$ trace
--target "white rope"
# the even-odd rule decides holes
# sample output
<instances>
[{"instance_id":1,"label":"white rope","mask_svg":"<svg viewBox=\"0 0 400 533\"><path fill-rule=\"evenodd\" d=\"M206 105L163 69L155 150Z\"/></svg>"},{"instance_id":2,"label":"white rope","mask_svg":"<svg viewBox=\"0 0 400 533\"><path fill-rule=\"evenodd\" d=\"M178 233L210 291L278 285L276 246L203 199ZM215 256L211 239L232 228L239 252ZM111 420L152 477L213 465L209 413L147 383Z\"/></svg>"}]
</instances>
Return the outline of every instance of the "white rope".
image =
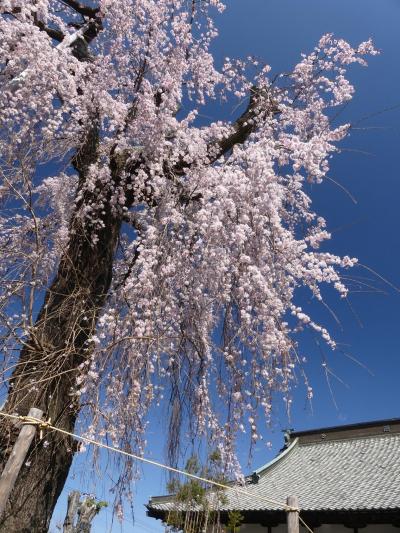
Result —
<instances>
[{"instance_id":1,"label":"white rope","mask_svg":"<svg viewBox=\"0 0 400 533\"><path fill-rule=\"evenodd\" d=\"M240 487L235 487L196 475L177 468L166 465L160 462L149 459L94 440L90 438L81 436L54 426L47 421L28 416L14 415L6 413L0 411L0 416L20 421L25 424L37 425L41 429L50 429L82 441L134 459L175 473L183 475L187 477L222 489L229 490L233 489L237 493L247 496L253 499L255 498L266 503L280 506L286 511L293 511L299 513L299 509L273 499L254 493L254 494ZM300 521L309 532L313 533L312 529L305 523L303 519L299 516Z\"/></svg>"}]
</instances>

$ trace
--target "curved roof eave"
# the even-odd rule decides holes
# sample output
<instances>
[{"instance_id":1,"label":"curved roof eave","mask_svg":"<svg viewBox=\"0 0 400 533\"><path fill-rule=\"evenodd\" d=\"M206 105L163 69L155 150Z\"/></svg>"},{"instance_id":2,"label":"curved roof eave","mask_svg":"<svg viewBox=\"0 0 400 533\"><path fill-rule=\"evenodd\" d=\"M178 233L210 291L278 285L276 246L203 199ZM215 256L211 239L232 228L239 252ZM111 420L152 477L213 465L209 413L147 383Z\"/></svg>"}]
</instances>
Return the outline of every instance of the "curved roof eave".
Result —
<instances>
[{"instance_id":1,"label":"curved roof eave","mask_svg":"<svg viewBox=\"0 0 400 533\"><path fill-rule=\"evenodd\" d=\"M262 475L265 471L269 469L277 463L279 462L285 457L295 448L299 441L299 437L296 437L290 445L282 452L269 462L264 465L253 472L253 474Z\"/></svg>"}]
</instances>

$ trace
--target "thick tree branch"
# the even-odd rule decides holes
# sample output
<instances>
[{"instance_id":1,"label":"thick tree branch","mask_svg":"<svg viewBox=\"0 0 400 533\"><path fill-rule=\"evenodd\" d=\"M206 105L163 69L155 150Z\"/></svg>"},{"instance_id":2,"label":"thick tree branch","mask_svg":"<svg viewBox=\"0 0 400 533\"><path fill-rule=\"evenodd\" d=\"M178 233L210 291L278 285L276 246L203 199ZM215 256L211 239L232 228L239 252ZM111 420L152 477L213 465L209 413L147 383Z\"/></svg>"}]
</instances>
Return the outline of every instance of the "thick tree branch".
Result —
<instances>
[{"instance_id":1,"label":"thick tree branch","mask_svg":"<svg viewBox=\"0 0 400 533\"><path fill-rule=\"evenodd\" d=\"M244 143L256 128L259 121L258 117L266 118L280 113L279 109L270 94L256 87L253 87L247 108L243 113L231 126L231 133L226 137L209 144L208 148L209 160L211 165L222 156L230 151L235 145ZM170 171L176 176L181 176L190 168L191 164L181 159Z\"/></svg>"},{"instance_id":2,"label":"thick tree branch","mask_svg":"<svg viewBox=\"0 0 400 533\"><path fill-rule=\"evenodd\" d=\"M65 36L64 35L61 31L47 26L41 21L40 21L35 20L35 25L42 31L46 32L49 36L51 38L59 42L59 43L62 42Z\"/></svg>"},{"instance_id":3,"label":"thick tree branch","mask_svg":"<svg viewBox=\"0 0 400 533\"><path fill-rule=\"evenodd\" d=\"M216 146L210 146L209 151L212 156L212 162L214 162L220 157L228 152L237 144L243 144L255 129L257 125L256 117L260 115L263 117L275 115L279 113L279 109L269 94L265 90L261 90L253 86L249 102L248 107L232 126L232 133L227 137L217 142Z\"/></svg>"},{"instance_id":4,"label":"thick tree branch","mask_svg":"<svg viewBox=\"0 0 400 533\"><path fill-rule=\"evenodd\" d=\"M102 22L100 14L100 8L93 8L75 0L62 0L62 2L84 18L84 21L80 24L74 26L79 30L82 30L78 41L84 39L86 46L98 35L102 28ZM74 48L74 43L70 46ZM78 59L82 59L79 56Z\"/></svg>"},{"instance_id":5,"label":"thick tree branch","mask_svg":"<svg viewBox=\"0 0 400 533\"><path fill-rule=\"evenodd\" d=\"M83 16L91 18L96 18L101 10L98 8L93 8L75 0L62 0L63 3L77 12Z\"/></svg>"},{"instance_id":6,"label":"thick tree branch","mask_svg":"<svg viewBox=\"0 0 400 533\"><path fill-rule=\"evenodd\" d=\"M75 33L66 37L61 31L46 27L41 21L36 22L36 25L61 44L65 43L65 37L68 41L67 46L72 49L72 53L79 61L87 61L91 59L88 46L97 36L103 28L102 21L99 17L97 17L77 26L77 29Z\"/></svg>"},{"instance_id":7,"label":"thick tree branch","mask_svg":"<svg viewBox=\"0 0 400 533\"><path fill-rule=\"evenodd\" d=\"M244 143L255 129L261 120L274 115L279 114L280 110L269 93L256 87L253 87L247 108L242 114L231 126L231 132L229 136L209 144L208 148L209 160L210 166L223 155L229 152L235 145ZM166 160L163 165L163 170L166 177L175 185L180 203L186 205L192 202L200 200L203 195L199 192L189 191L185 186L178 178L186 173L190 168L192 164L182 159L171 168ZM122 154L116 155L112 152L112 167L114 172L118 167L117 174L123 170L132 176L141 168L145 167L145 161L141 158L137 159L133 162L129 164L129 160L132 154L127 150ZM141 198L134 197L133 192L127 192L127 207L130 207L134 202L143 201L150 205L154 206L156 202L149 191ZM145 185L151 190L151 185L149 182Z\"/></svg>"},{"instance_id":8,"label":"thick tree branch","mask_svg":"<svg viewBox=\"0 0 400 533\"><path fill-rule=\"evenodd\" d=\"M60 31L49 27L45 25L42 21L38 20L36 14L33 14L34 23L41 31L45 31L50 37L60 42L64 39L64 34ZM18 16L21 12L21 7L16 7L9 11L5 11L4 14L7 15L12 16L18 20L17 14Z\"/></svg>"},{"instance_id":9,"label":"thick tree branch","mask_svg":"<svg viewBox=\"0 0 400 533\"><path fill-rule=\"evenodd\" d=\"M63 3L70 7L87 19L80 24L75 25L76 33L67 37L69 41L68 45L71 49L74 56L81 61L88 61L90 57L88 46L97 36L103 28L102 19L99 14L99 8L91 8L80 3L74 0L63 0ZM64 33L58 29L49 27L42 21L38 19L36 13L32 13L34 25L42 31L46 32L50 37L60 43L62 43L66 37ZM21 7L16 7L5 14L15 16L21 13Z\"/></svg>"}]
</instances>

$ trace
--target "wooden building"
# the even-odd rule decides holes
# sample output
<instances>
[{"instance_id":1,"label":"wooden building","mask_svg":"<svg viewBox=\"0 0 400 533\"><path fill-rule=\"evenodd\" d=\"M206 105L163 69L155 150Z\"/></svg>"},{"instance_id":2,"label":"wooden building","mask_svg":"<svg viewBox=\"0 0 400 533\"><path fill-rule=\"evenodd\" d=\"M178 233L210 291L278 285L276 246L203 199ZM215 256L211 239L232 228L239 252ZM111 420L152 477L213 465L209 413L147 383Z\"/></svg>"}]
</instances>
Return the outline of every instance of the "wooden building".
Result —
<instances>
[{"instance_id":1,"label":"wooden building","mask_svg":"<svg viewBox=\"0 0 400 533\"><path fill-rule=\"evenodd\" d=\"M229 512L233 510L240 511L244 519L237 531L241 533L286 533L286 514L281 506L266 503L266 499L271 498L279 502L285 502L288 495L298 496L302 519L317 533L400 533L400 418L380 421L291 433L287 435L285 446L276 458L250 475L246 487L247 495L239 494L234 485L229 489L219 509L221 523L226 522ZM166 521L169 514L176 504L172 496L152 497L148 505L148 515Z\"/></svg>"}]
</instances>

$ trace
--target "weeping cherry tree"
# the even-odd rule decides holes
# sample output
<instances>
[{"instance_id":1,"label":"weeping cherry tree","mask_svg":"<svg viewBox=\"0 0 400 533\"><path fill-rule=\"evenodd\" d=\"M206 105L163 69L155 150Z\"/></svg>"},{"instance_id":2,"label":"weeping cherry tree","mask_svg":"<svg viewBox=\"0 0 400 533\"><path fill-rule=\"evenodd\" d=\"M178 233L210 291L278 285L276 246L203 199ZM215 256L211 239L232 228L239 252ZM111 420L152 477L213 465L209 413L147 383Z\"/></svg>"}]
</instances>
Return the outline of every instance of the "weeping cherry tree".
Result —
<instances>
[{"instance_id":1,"label":"weeping cherry tree","mask_svg":"<svg viewBox=\"0 0 400 533\"><path fill-rule=\"evenodd\" d=\"M215 62L210 48L217 35L216 22L226 7L218 0L2 0L0 7L0 311L1 385L5 412L26 415L31 406L41 408L54 425L69 431L78 430L133 452L144 453L148 410L165 399L170 415L168 444L173 461L182 438L203 438L221 454L227 474L238 471L234 439L243 431L257 442L261 413L268 418L276 391L288 400L297 367L302 366L295 334L308 327L334 349L335 343L325 326L299 305L298 292L306 290L324 306L323 286L333 286L342 299L347 293L342 273L357 261L318 249L329 237L324 218L313 212L308 183L320 184L329 173L329 159L349 132L349 125L332 125L337 108L351 100L354 91L345 74L352 63L365 64L364 56L376 53L370 40L355 47L331 35L324 35L310 55L303 55L290 73L273 77L269 67L251 58ZM38 438L14 488L0 531L47 532L53 508L66 480L77 446L73 439L52 432ZM17 434L17 428L2 419L0 433L0 463L4 466ZM234 112L232 121L205 119L202 112L210 104ZM121 496L129 494L133 466L127 461L118 481Z\"/></svg>"}]
</instances>

